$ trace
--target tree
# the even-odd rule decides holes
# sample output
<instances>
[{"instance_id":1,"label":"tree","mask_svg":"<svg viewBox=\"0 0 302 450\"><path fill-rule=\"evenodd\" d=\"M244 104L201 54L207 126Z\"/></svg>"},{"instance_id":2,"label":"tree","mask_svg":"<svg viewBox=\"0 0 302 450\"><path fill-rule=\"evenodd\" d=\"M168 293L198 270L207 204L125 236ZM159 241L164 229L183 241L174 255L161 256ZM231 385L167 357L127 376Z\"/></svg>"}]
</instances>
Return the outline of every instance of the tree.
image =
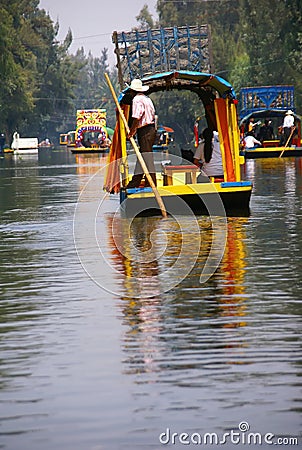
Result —
<instances>
[{"instance_id":1,"label":"tree","mask_svg":"<svg viewBox=\"0 0 302 450\"><path fill-rule=\"evenodd\" d=\"M207 23L211 26L214 67L215 72L231 82L235 83L237 92L242 86L261 85L293 84L295 88L296 105L298 110L302 108L302 79L301 75L302 45L301 31L302 23L302 7L301 0L263 0L259 3L252 0L205 0L195 1L185 0L181 1L160 0L156 3L159 14L159 21L162 26L203 24Z\"/></svg>"},{"instance_id":2,"label":"tree","mask_svg":"<svg viewBox=\"0 0 302 450\"><path fill-rule=\"evenodd\" d=\"M101 58L93 57L90 52L86 58L83 47L76 54L74 58L79 61L82 61L82 66L79 72L79 78L78 83L74 90L75 101L74 104L74 121L76 109L106 109L107 115L107 123L112 126L115 122L115 105L104 76L105 72L109 74L113 85L117 88L117 72L115 68L110 70L108 62L108 49L104 48L101 52Z\"/></svg>"},{"instance_id":3,"label":"tree","mask_svg":"<svg viewBox=\"0 0 302 450\"><path fill-rule=\"evenodd\" d=\"M136 16L136 20L138 21L140 25L139 25L138 29L143 30L150 28L154 28L158 25L153 20L152 14L149 11L148 5L146 3L141 10L138 16Z\"/></svg>"},{"instance_id":4,"label":"tree","mask_svg":"<svg viewBox=\"0 0 302 450\"><path fill-rule=\"evenodd\" d=\"M23 21L21 17L16 13L16 0L0 7L1 20L0 25L0 60L1 78L0 101L0 127L5 133L8 142L12 132L28 111L33 110L34 106L33 98L34 90L34 75L33 70L35 66L35 60L32 54L26 48L23 44L21 38L21 32Z\"/></svg>"}]
</instances>

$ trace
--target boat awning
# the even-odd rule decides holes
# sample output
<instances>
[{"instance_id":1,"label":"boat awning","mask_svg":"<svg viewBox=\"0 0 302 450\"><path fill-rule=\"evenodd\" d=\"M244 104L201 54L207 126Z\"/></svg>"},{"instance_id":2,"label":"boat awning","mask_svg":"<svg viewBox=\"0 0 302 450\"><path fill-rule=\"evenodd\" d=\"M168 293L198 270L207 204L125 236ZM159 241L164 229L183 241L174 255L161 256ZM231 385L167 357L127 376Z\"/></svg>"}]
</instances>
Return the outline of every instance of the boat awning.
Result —
<instances>
[{"instance_id":1,"label":"boat awning","mask_svg":"<svg viewBox=\"0 0 302 450\"><path fill-rule=\"evenodd\" d=\"M219 96L223 98L229 97L235 100L236 94L231 84L222 78L214 74L191 71L182 71L173 71L158 73L142 78L143 83L149 86L148 95L153 92L164 91L174 89L192 90L196 92L200 91L202 92L206 87L210 87L218 92ZM119 96L119 102L121 102L129 91L129 87L125 88Z\"/></svg>"},{"instance_id":2,"label":"boat awning","mask_svg":"<svg viewBox=\"0 0 302 450\"><path fill-rule=\"evenodd\" d=\"M163 125L159 125L157 129L158 132L164 132L173 133L174 131L175 130L170 127L164 126Z\"/></svg>"},{"instance_id":3,"label":"boat awning","mask_svg":"<svg viewBox=\"0 0 302 450\"><path fill-rule=\"evenodd\" d=\"M107 126L104 126L104 127L107 132L108 136L113 136L114 132L114 129L111 128Z\"/></svg>"},{"instance_id":4,"label":"boat awning","mask_svg":"<svg viewBox=\"0 0 302 450\"><path fill-rule=\"evenodd\" d=\"M251 117L256 118L265 118L269 119L274 118L283 118L288 109L283 109L277 108L279 109L260 109L256 111L254 111L248 114L241 118L239 125L241 125L248 121ZM301 121L301 116L295 113L293 113L293 117L294 116L296 120Z\"/></svg>"}]
</instances>

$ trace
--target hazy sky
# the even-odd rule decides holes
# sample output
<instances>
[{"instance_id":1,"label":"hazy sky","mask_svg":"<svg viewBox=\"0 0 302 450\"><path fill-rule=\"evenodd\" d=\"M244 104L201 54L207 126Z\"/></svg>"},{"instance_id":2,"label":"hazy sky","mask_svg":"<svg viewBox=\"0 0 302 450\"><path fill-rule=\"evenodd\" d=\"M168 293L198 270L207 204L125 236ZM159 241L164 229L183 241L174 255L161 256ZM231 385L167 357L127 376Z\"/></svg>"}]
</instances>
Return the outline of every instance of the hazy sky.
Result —
<instances>
[{"instance_id":1,"label":"hazy sky","mask_svg":"<svg viewBox=\"0 0 302 450\"><path fill-rule=\"evenodd\" d=\"M73 35L73 42L69 52L74 53L79 48L83 46L87 55L90 50L95 57L101 56L101 51L104 47L108 48L108 54L110 65L116 64L114 52L114 47L111 40L112 31L130 31L133 26L137 25L136 17L139 13L144 5L148 4L149 10L155 20L157 18L155 7L157 0L62 0L40 0L39 8L46 10L54 22L58 21L60 25L59 40L64 39L70 27Z\"/></svg>"}]
</instances>

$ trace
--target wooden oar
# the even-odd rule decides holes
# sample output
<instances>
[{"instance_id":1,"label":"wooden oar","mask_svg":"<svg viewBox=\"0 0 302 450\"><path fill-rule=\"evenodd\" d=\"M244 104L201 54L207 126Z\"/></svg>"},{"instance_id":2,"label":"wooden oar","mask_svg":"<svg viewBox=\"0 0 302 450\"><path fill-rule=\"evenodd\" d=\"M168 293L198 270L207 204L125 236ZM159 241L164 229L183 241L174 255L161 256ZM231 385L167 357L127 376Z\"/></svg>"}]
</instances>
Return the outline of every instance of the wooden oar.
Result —
<instances>
[{"instance_id":1,"label":"wooden oar","mask_svg":"<svg viewBox=\"0 0 302 450\"><path fill-rule=\"evenodd\" d=\"M130 140L137 157L140 163L144 173L147 178L150 185L152 189L159 206L163 217L167 217L167 213L162 198L161 198L152 178L145 163L145 162L133 137L131 137ZM119 103L115 92L109 77L107 73L105 73L105 77L116 105L121 118L122 118L127 133L127 135L130 131L127 120L125 117L121 107Z\"/></svg>"},{"instance_id":2,"label":"wooden oar","mask_svg":"<svg viewBox=\"0 0 302 450\"><path fill-rule=\"evenodd\" d=\"M280 152L279 158L281 158L291 138L296 127L293 127L293 128L284 147L284 148L281 153Z\"/></svg>"}]
</instances>

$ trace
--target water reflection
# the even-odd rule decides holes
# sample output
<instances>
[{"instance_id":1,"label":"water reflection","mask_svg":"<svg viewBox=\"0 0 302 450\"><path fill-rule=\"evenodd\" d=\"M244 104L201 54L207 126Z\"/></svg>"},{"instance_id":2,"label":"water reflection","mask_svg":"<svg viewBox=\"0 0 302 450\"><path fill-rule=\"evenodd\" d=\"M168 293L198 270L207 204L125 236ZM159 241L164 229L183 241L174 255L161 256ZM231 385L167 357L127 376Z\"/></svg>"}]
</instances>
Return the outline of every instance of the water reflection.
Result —
<instances>
[{"instance_id":1,"label":"water reflection","mask_svg":"<svg viewBox=\"0 0 302 450\"><path fill-rule=\"evenodd\" d=\"M208 431L215 417L230 427L242 417L242 407L245 411L245 417L252 417L254 426L259 430L268 428L268 422L275 433L286 428L297 435L297 418L289 406L297 379L292 367L292 355L288 354L288 346L279 334L281 322L286 333L292 336L292 351L296 352L298 344L297 336L294 330L297 325L297 318L291 323L296 293L287 297L289 304L279 305L283 320L273 314L276 303L278 288L272 286L270 293L259 288L270 275L270 270L264 273L260 258L275 259L265 247L258 247L260 235L252 234L257 228L257 218L228 218L228 231L225 252L219 268L204 285L199 282L200 271L211 244L211 225L208 218L200 217L198 221L202 238L202 243L196 263L190 274L168 293L136 298L136 284L129 285L126 276L130 274L134 277L139 273L138 263L126 257L127 251L121 254L114 239L110 239L112 264L123 274L125 294L118 302L121 321L125 328L121 339L124 356L124 373L132 378L137 387L133 392L134 412L149 417L154 411L151 400L147 405L144 399L149 397L151 386L158 385L157 394L165 399L161 402L162 414L169 417L169 423L186 423L194 429L194 422ZM155 220L147 225L142 217L132 228L133 237L137 245L150 249L148 234L162 223ZM279 395L277 403L283 411L283 418L275 416L271 423L269 413L272 409L272 395ZM158 280L165 265L151 261L144 267ZM180 241L173 236L168 252L171 260L176 259ZM257 397L257 405L267 412L265 421L259 420L254 410L254 398ZM111 233L112 216L107 216L107 233ZM157 240L153 239L153 250L156 254ZM256 261L249 255L252 250L256 255ZM267 222L268 230L274 233L274 229ZM172 220L169 224L169 232L174 228ZM177 397L172 396L176 389ZM285 416L288 422L284 427Z\"/></svg>"},{"instance_id":2,"label":"water reflection","mask_svg":"<svg viewBox=\"0 0 302 450\"><path fill-rule=\"evenodd\" d=\"M302 192L301 159L280 161L270 168L267 161L254 161L244 168L253 172L255 187L252 197L252 215L248 218L228 218L226 245L220 265L207 283L200 283L200 275L213 240L212 223L208 217L198 217L198 234L191 219L138 218L130 223L117 215L119 199L102 201L103 210L89 228L90 205L100 203L102 180L95 176L104 162L103 158L78 158L65 152L51 152L39 155L38 162L4 158L0 163L1 213L0 235L1 407L1 444L4 449L52 450L56 448L77 450L102 448L108 450L159 449L158 437L168 426L177 432L218 432L233 429L242 420L248 420L252 431L297 436L301 427L301 354ZM84 212L79 225L83 233L83 245L87 244L87 234L97 234L104 256L95 272L109 289L103 290L89 278L79 263L73 240L74 212L79 196L90 177L96 180L83 202ZM85 252L94 263L99 250L95 238ZM183 242L187 243L176 267L176 261L183 247ZM164 289L171 281L174 285L167 293Z\"/></svg>"},{"instance_id":3,"label":"water reflection","mask_svg":"<svg viewBox=\"0 0 302 450\"><path fill-rule=\"evenodd\" d=\"M241 328L246 326L245 318L247 296L245 290L245 226L248 219L232 218L228 219L228 231L225 252L220 266L214 276L206 284L201 284L199 280L201 271L211 246L212 234L211 222L206 216L198 219L202 241L197 260L189 275L168 293L163 294L161 274L167 269L164 262L177 260L181 244L181 235L178 224L170 219L166 232L168 243L165 253L158 260L157 247L161 246L154 236L154 230L164 222L160 219L140 218L134 219L131 224L131 236L135 245L141 250L152 251L154 258L146 258L145 262L134 259L130 254L134 244L124 239L123 232L129 225L125 218L115 221L119 228L112 228L113 216L107 216L107 230L110 236L111 254L112 262L119 272L123 274L125 294L120 303L123 323L128 325L124 341L124 349L127 355L125 362L127 373L174 370L178 367L187 370L194 367L201 369L207 363L205 355L211 350L213 361L216 350L218 359L214 364L230 364L235 360L221 353L222 348L235 349L245 345L240 338L225 334L222 342L203 337L203 331L211 327L215 330L220 329ZM123 242L123 248L116 244L117 235ZM145 294L138 298L137 292ZM153 232L152 245L149 239ZM191 252L195 244L192 239ZM171 365L171 360L178 361Z\"/></svg>"},{"instance_id":4,"label":"water reflection","mask_svg":"<svg viewBox=\"0 0 302 450\"><path fill-rule=\"evenodd\" d=\"M76 154L75 157L75 161L77 165L77 174L82 175L91 175L95 174L98 170L102 168L106 165L108 157L107 155L99 154Z\"/></svg>"},{"instance_id":5,"label":"water reflection","mask_svg":"<svg viewBox=\"0 0 302 450\"><path fill-rule=\"evenodd\" d=\"M129 297L133 297L140 296L144 297L160 295L160 282L158 278L159 270L158 261L159 255L154 244L151 240L151 236L154 238L160 218L151 218L146 220L138 218L130 223L127 219L123 219L118 217L107 216L107 227L112 233L109 239L112 246L112 250L114 257L115 267L118 271L122 271L124 275L124 287ZM115 264L118 260L118 266Z\"/></svg>"},{"instance_id":6,"label":"water reflection","mask_svg":"<svg viewBox=\"0 0 302 450\"><path fill-rule=\"evenodd\" d=\"M245 228L248 222L246 219L242 218L235 219L229 218L228 223L228 235L226 247L223 260L220 268L222 275L222 289L221 316L230 318L228 322L223 325L226 327L239 327L247 325L244 319L246 312L246 301L247 297L246 292L245 268L246 264L246 237ZM234 317L235 321L230 321L231 317Z\"/></svg>"},{"instance_id":7,"label":"water reflection","mask_svg":"<svg viewBox=\"0 0 302 450\"><path fill-rule=\"evenodd\" d=\"M265 159L253 160L248 160L245 165L245 176L249 177L253 183L254 186L253 193L256 194L261 192L261 195L271 195L283 193L283 189L290 189L290 191L297 191L301 188L302 158L263 158ZM265 183L265 190L263 188Z\"/></svg>"}]
</instances>

